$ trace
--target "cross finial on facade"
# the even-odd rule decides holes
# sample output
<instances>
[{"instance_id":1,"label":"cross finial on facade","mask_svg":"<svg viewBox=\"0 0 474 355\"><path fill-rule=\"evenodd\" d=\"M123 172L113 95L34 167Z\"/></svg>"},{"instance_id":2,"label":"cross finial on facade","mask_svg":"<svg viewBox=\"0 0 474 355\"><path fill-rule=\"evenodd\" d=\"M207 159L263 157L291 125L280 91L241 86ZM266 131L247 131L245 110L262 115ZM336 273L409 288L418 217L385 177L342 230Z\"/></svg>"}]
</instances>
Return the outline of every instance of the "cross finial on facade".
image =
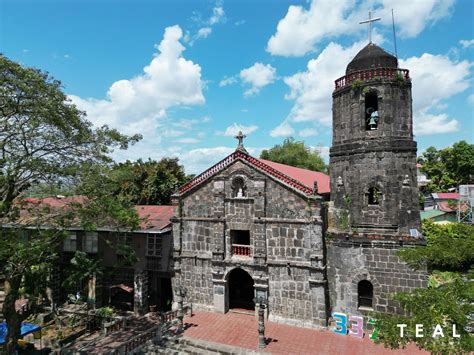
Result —
<instances>
[{"instance_id":1,"label":"cross finial on facade","mask_svg":"<svg viewBox=\"0 0 474 355\"><path fill-rule=\"evenodd\" d=\"M369 44L373 43L372 42L371 38L372 27L372 23L381 19L380 17L376 18L372 18L371 11L369 11L369 19L367 20L361 21L360 24L364 24L368 23L369 25L368 30Z\"/></svg>"},{"instance_id":2,"label":"cross finial on facade","mask_svg":"<svg viewBox=\"0 0 474 355\"><path fill-rule=\"evenodd\" d=\"M242 131L239 131L237 135L233 138L236 138L238 141L238 145L236 150L239 150L244 152L247 153L246 149L244 147L243 143L243 139L246 138L246 135L243 134Z\"/></svg>"}]
</instances>

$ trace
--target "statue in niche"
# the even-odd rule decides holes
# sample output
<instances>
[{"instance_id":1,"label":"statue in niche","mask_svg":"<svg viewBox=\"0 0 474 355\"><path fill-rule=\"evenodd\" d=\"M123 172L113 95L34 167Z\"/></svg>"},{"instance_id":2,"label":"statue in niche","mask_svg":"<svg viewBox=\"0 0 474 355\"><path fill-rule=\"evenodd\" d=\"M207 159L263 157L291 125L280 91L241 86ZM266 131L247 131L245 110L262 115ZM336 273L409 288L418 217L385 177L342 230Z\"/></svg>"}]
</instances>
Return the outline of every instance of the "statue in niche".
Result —
<instances>
[{"instance_id":1,"label":"statue in niche","mask_svg":"<svg viewBox=\"0 0 474 355\"><path fill-rule=\"evenodd\" d=\"M245 198L246 196L246 188L244 179L242 177L238 176L239 177L234 178L232 182L232 197L237 198Z\"/></svg>"}]
</instances>

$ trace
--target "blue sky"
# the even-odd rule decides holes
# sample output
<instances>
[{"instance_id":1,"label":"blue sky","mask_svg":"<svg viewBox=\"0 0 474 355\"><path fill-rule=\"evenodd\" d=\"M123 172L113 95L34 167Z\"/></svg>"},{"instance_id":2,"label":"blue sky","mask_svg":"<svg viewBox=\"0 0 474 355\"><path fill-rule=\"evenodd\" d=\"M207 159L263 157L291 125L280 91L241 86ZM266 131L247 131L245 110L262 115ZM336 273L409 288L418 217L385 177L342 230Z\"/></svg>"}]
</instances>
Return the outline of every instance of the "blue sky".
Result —
<instances>
[{"instance_id":1,"label":"blue sky","mask_svg":"<svg viewBox=\"0 0 474 355\"><path fill-rule=\"evenodd\" d=\"M325 157L331 142L331 95L335 79L343 75L348 62L367 42L367 27L357 24L367 18L369 10L383 19L376 23L373 34L374 42L393 52L390 10L394 8L397 27L398 53L401 67L409 69L413 82L414 126L420 152L431 145L442 148L462 139L473 142L473 105L472 72L474 45L474 6L471 0L320 0L304 1L236 0L232 1L70 0L0 0L0 51L11 59L49 72L63 83L64 90L95 125L108 124L128 134L141 133L145 139L127 151L114 153L117 160L170 156L178 156L189 173L197 173L221 159L235 148L236 142L232 137L239 128L247 134L245 145L254 156L290 136L320 150Z\"/></svg>"}]
</instances>

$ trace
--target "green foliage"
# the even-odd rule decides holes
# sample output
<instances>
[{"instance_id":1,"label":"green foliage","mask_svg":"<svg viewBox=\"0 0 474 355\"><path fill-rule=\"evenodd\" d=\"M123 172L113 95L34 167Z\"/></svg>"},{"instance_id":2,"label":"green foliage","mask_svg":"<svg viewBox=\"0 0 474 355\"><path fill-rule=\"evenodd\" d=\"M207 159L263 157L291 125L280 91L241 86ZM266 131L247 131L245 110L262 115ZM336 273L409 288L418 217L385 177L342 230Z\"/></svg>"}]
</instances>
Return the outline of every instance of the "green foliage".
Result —
<instances>
[{"instance_id":1,"label":"green foliage","mask_svg":"<svg viewBox=\"0 0 474 355\"><path fill-rule=\"evenodd\" d=\"M378 342L382 342L387 347L394 349L405 346L409 342L413 341L421 348L434 353L457 353L474 350L473 339L465 329L468 324L468 315L474 313L473 283L457 278L452 281L433 288L417 289L410 293L399 293L394 297L410 315L409 317L384 314L377 314L377 321L380 326L380 330ZM436 324L440 324L443 330L444 337L432 337ZM423 337L415 337L415 324L423 324ZM396 324L408 324L403 338L400 337L400 331ZM453 338L452 334L453 324L456 324L456 331L460 338Z\"/></svg>"},{"instance_id":2,"label":"green foliage","mask_svg":"<svg viewBox=\"0 0 474 355\"><path fill-rule=\"evenodd\" d=\"M69 289L76 288L80 285L85 281L96 275L98 276L102 274L102 270L100 266L100 262L91 258L84 252L80 251L76 251L75 255L71 260L71 264L69 269L67 278L63 282L63 286Z\"/></svg>"},{"instance_id":3,"label":"green foliage","mask_svg":"<svg viewBox=\"0 0 474 355\"><path fill-rule=\"evenodd\" d=\"M451 270L467 270L474 262L474 226L461 223L454 223L443 225L435 224L427 219L422 225L422 233L427 239L427 246L424 248L406 248L401 250L399 254L411 267L419 268L426 264L430 269Z\"/></svg>"},{"instance_id":4,"label":"green foliage","mask_svg":"<svg viewBox=\"0 0 474 355\"><path fill-rule=\"evenodd\" d=\"M99 318L103 320L107 320L113 317L114 315L114 309L110 307L100 307L102 308L98 308L95 313Z\"/></svg>"},{"instance_id":5,"label":"green foliage","mask_svg":"<svg viewBox=\"0 0 474 355\"><path fill-rule=\"evenodd\" d=\"M405 346L409 342L415 342L419 347L434 353L461 353L474 350L474 338L465 329L474 313L474 269L472 268L474 259L474 226L458 223L439 225L424 220L422 227L423 234L427 239L427 247L401 249L399 254L408 264L416 268L420 268L426 266L433 271L429 278L428 288L415 290L409 293L397 293L393 297L405 310L409 316L390 315L378 313L374 315L380 328L379 341L386 346L394 349ZM445 337L432 337L434 329L437 324L441 325ZM424 337L415 337L415 324L423 324ZM407 324L405 336L401 339L398 324ZM456 324L456 331L460 338L452 338L452 324Z\"/></svg>"},{"instance_id":6,"label":"green foliage","mask_svg":"<svg viewBox=\"0 0 474 355\"><path fill-rule=\"evenodd\" d=\"M430 147L418 158L418 162L422 165L421 171L427 174L431 182L424 190L426 193L447 191L449 188L456 187L461 184L467 184L473 182L474 162L474 144L469 144L465 141L459 141L450 147L438 150L434 147Z\"/></svg>"},{"instance_id":7,"label":"green foliage","mask_svg":"<svg viewBox=\"0 0 474 355\"><path fill-rule=\"evenodd\" d=\"M353 91L357 91L361 89L364 83L364 81L358 79L352 82L354 83L351 84L351 88Z\"/></svg>"},{"instance_id":8,"label":"green foliage","mask_svg":"<svg viewBox=\"0 0 474 355\"><path fill-rule=\"evenodd\" d=\"M305 143L301 141L300 142L296 141L292 138L286 138L281 146L280 144L268 150L263 150L259 158L272 161L278 163L286 164L292 166L316 171L327 172L327 167L318 152L305 145Z\"/></svg>"},{"instance_id":9,"label":"green foliage","mask_svg":"<svg viewBox=\"0 0 474 355\"><path fill-rule=\"evenodd\" d=\"M44 294L50 279L50 271L56 259L56 251L64 238L66 228L73 226L81 226L87 229L94 229L98 222L107 223L115 227L132 227L137 225L138 218L125 199L116 199L111 192L111 184L104 173L112 161L109 155L115 148L124 149L139 140L140 136L127 137L106 126L95 128L85 117L85 113L78 110L61 90L61 83L40 70L23 67L0 54L0 150L2 154L0 161L0 218L3 224L11 227L0 230L0 272L5 278L5 301L1 310L8 325L6 352L12 353L20 334L20 323L36 310L39 297ZM78 188L86 197L84 204L72 203L66 208L56 209L39 204L26 204L23 198L29 189L39 191L48 186ZM28 299L28 307L20 312L16 310L15 303L21 296Z\"/></svg>"},{"instance_id":10,"label":"green foliage","mask_svg":"<svg viewBox=\"0 0 474 355\"><path fill-rule=\"evenodd\" d=\"M116 184L118 188L115 192L116 195L122 195L134 203L141 205L163 205L170 204L171 200L171 196L179 186L189 181L191 177L185 175L183 167L178 162L178 158L164 158L159 161L149 160L145 162L141 160L134 162L128 161L114 165L110 173L110 177Z\"/></svg>"}]
</instances>

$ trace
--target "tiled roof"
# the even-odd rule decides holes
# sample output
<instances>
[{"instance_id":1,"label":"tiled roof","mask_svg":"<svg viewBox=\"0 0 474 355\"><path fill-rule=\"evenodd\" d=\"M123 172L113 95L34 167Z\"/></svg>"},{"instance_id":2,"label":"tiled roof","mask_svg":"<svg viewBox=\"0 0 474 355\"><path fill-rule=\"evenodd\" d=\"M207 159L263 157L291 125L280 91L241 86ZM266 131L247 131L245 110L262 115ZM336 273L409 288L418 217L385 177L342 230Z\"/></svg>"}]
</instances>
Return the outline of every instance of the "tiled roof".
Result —
<instances>
[{"instance_id":1,"label":"tiled roof","mask_svg":"<svg viewBox=\"0 0 474 355\"><path fill-rule=\"evenodd\" d=\"M258 170L278 180L286 185L303 193L309 195L313 193L313 184L315 180L318 181L318 189L319 193L329 193L329 176L320 172L316 172L305 169L297 168L286 165L255 158L241 151L236 151L231 154L216 164L187 183L180 187L179 194L183 194L198 186L223 170L237 160L241 160L248 163Z\"/></svg>"},{"instance_id":2,"label":"tiled roof","mask_svg":"<svg viewBox=\"0 0 474 355\"><path fill-rule=\"evenodd\" d=\"M145 230L163 230L171 225L170 219L171 219L174 213L174 206L164 205L138 205L134 207L139 217L145 221L141 223L141 228Z\"/></svg>"},{"instance_id":3,"label":"tiled roof","mask_svg":"<svg viewBox=\"0 0 474 355\"><path fill-rule=\"evenodd\" d=\"M329 176L323 173L301 168L291 166L262 159L259 160L261 161L279 171L280 171L296 180L301 182L308 187L312 189L316 180L318 184L318 191L320 194L329 193L330 191L330 181Z\"/></svg>"},{"instance_id":4,"label":"tiled roof","mask_svg":"<svg viewBox=\"0 0 474 355\"><path fill-rule=\"evenodd\" d=\"M140 230L153 231L162 231L171 225L170 220L174 213L174 206L164 205L138 205L134 207L139 217L142 221L140 226ZM47 206L52 208L51 214L55 209L62 208L67 208L72 203L77 203L82 204L87 201L87 197L78 195L79 196L55 197L57 196L41 198L27 198L17 201L17 203L36 204L42 206ZM35 218L25 206L20 213L21 218L19 223L28 223ZM99 228L107 228L107 226L99 226Z\"/></svg>"}]
</instances>

